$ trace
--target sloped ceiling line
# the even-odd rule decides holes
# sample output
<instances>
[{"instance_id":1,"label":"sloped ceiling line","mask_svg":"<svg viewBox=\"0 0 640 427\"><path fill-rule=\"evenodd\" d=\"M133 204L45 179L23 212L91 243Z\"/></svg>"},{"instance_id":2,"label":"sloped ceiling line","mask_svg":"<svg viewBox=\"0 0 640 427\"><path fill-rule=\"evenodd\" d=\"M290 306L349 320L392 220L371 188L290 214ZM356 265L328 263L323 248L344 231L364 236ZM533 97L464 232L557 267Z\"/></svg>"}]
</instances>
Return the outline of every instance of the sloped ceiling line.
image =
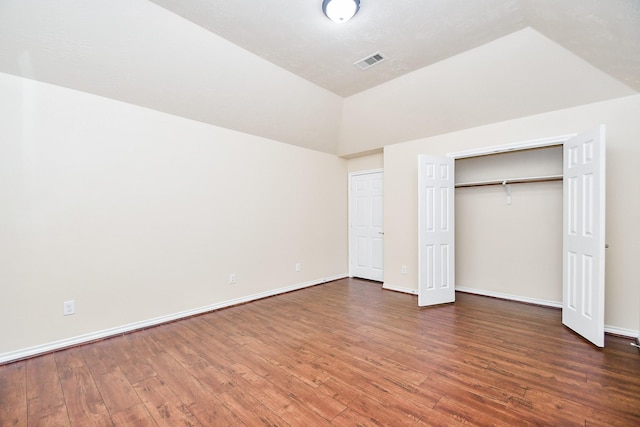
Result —
<instances>
[{"instance_id":1,"label":"sloped ceiling line","mask_svg":"<svg viewBox=\"0 0 640 427\"><path fill-rule=\"evenodd\" d=\"M523 110L530 113L562 108L587 100L603 99L640 92L640 0L474 0L406 0L399 2L364 0L356 18L340 26L323 17L319 1L254 0L67 0L58 3L47 0L9 0L0 2L0 71L123 101L175 115L332 154L340 153L339 145L349 144L365 135L346 136L345 128L358 123L342 113L353 99L366 98L367 91L385 92L384 86L395 87L413 79L414 72L427 78L444 63L453 64L470 52L491 52L490 44L501 39L515 40L522 31L535 28L534 40L544 36L563 49L521 51L518 56L538 55L539 69L558 67L558 61L576 64L575 56L608 75L582 67L592 78L592 84L582 81L580 88L587 92L557 103L556 85L545 85L545 73L527 71L519 78L537 88L535 105ZM519 91L510 92L505 83L491 85L475 76L476 88L491 87L501 103L490 109L478 106L466 116L451 117L449 104L467 102L459 96L438 95L438 91L423 93L420 99L394 100L402 104L418 103L405 114L409 117L433 110L429 119L440 133L505 119L521 100ZM453 68L449 79L439 92L456 95L465 86L469 71ZM358 70L352 63L378 50L384 52L388 59L367 71ZM378 141L375 148L424 131L414 128L398 129L394 137ZM502 69L521 69L518 57L500 57ZM611 79L624 83L627 89L621 90ZM433 80L419 83L421 88L432 86Z\"/></svg>"}]
</instances>

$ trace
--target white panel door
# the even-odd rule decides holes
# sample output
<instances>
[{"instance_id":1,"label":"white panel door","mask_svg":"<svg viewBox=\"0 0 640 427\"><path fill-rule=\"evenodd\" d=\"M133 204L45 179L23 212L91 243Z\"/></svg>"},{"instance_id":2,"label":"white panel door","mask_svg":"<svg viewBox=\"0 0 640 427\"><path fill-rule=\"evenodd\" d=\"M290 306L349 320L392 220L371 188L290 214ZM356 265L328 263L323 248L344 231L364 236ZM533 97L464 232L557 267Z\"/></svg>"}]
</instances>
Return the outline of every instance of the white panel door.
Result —
<instances>
[{"instance_id":1,"label":"white panel door","mask_svg":"<svg viewBox=\"0 0 640 427\"><path fill-rule=\"evenodd\" d=\"M374 172L372 173L354 174L351 178L351 191L350 195L351 213L351 276L378 281L383 281L384 277L383 267L384 259L383 199L383 172Z\"/></svg>"},{"instance_id":2,"label":"white panel door","mask_svg":"<svg viewBox=\"0 0 640 427\"><path fill-rule=\"evenodd\" d=\"M599 347L604 347L604 283L605 261L605 125L598 128L579 135L565 142L563 154L563 172L564 176L563 191L564 216L563 223L563 324L567 326Z\"/></svg>"},{"instance_id":3,"label":"white panel door","mask_svg":"<svg viewBox=\"0 0 640 427\"><path fill-rule=\"evenodd\" d=\"M454 159L450 158L424 155L419 155L419 237L419 275L418 300L419 306L423 306L454 302L455 298L455 283L454 278L455 268L454 259L455 255L454 242Z\"/></svg>"}]
</instances>

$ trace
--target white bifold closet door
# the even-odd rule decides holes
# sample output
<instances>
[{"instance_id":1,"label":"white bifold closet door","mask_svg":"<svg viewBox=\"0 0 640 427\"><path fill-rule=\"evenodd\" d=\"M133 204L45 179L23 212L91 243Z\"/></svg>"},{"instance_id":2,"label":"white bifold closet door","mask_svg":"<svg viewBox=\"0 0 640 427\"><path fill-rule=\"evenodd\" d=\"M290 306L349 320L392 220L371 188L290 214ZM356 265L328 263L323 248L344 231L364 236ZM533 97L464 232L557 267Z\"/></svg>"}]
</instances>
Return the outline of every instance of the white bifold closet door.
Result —
<instances>
[{"instance_id":1,"label":"white bifold closet door","mask_svg":"<svg viewBox=\"0 0 640 427\"><path fill-rule=\"evenodd\" d=\"M562 320L564 324L597 346L604 347L604 315L605 231L605 125L572 138L564 143L563 158L563 204L564 208L563 229L563 302Z\"/></svg>"},{"instance_id":2,"label":"white bifold closet door","mask_svg":"<svg viewBox=\"0 0 640 427\"><path fill-rule=\"evenodd\" d=\"M563 255L563 303L562 320L564 324L597 346L604 347L604 320L605 222L605 126L602 125L594 130L580 134L563 142ZM454 158L419 155L419 270L418 301L420 306L433 305L455 301L454 200Z\"/></svg>"},{"instance_id":3,"label":"white bifold closet door","mask_svg":"<svg viewBox=\"0 0 640 427\"><path fill-rule=\"evenodd\" d=\"M419 155L419 162L419 265L419 279L418 300L419 306L432 305L453 302L455 298L455 242L454 227L455 223L454 212L454 159L450 158L424 155Z\"/></svg>"}]
</instances>

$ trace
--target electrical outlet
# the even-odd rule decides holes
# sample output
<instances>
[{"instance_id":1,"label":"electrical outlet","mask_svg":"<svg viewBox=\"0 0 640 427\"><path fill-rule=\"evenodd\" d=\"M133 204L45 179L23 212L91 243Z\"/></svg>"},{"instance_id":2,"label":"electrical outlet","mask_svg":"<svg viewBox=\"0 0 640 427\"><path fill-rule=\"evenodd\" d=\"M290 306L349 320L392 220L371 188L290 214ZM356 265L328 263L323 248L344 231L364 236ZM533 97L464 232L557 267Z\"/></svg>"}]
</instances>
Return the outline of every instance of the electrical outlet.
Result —
<instances>
[{"instance_id":1,"label":"electrical outlet","mask_svg":"<svg viewBox=\"0 0 640 427\"><path fill-rule=\"evenodd\" d=\"M236 275L235 273L231 273L229 276L229 284L235 284L236 282Z\"/></svg>"},{"instance_id":2,"label":"electrical outlet","mask_svg":"<svg viewBox=\"0 0 640 427\"><path fill-rule=\"evenodd\" d=\"M69 301L65 301L63 304L63 315L66 316L75 314L75 303L74 299Z\"/></svg>"},{"instance_id":3,"label":"electrical outlet","mask_svg":"<svg viewBox=\"0 0 640 427\"><path fill-rule=\"evenodd\" d=\"M296 272L300 272L301 270L301 263L296 263L295 266L295 270Z\"/></svg>"},{"instance_id":4,"label":"electrical outlet","mask_svg":"<svg viewBox=\"0 0 640 427\"><path fill-rule=\"evenodd\" d=\"M401 273L403 274L407 274L407 267L406 265L402 265L401 268Z\"/></svg>"}]
</instances>

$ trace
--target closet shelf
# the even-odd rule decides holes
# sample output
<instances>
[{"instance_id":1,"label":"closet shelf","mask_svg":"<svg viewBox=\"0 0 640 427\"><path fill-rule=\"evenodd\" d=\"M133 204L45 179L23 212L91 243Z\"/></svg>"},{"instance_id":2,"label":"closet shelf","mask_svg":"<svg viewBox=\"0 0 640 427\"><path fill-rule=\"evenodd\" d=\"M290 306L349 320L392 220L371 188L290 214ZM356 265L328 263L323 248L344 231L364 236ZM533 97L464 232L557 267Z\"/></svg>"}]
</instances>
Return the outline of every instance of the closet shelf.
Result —
<instances>
[{"instance_id":1,"label":"closet shelf","mask_svg":"<svg viewBox=\"0 0 640 427\"><path fill-rule=\"evenodd\" d=\"M532 177L510 178L501 180L495 180L479 181L456 183L455 186L456 188L467 187L486 186L491 185L502 185L520 183L542 182L553 181L560 181L563 179L563 175L562 174L558 175L536 176Z\"/></svg>"}]
</instances>

